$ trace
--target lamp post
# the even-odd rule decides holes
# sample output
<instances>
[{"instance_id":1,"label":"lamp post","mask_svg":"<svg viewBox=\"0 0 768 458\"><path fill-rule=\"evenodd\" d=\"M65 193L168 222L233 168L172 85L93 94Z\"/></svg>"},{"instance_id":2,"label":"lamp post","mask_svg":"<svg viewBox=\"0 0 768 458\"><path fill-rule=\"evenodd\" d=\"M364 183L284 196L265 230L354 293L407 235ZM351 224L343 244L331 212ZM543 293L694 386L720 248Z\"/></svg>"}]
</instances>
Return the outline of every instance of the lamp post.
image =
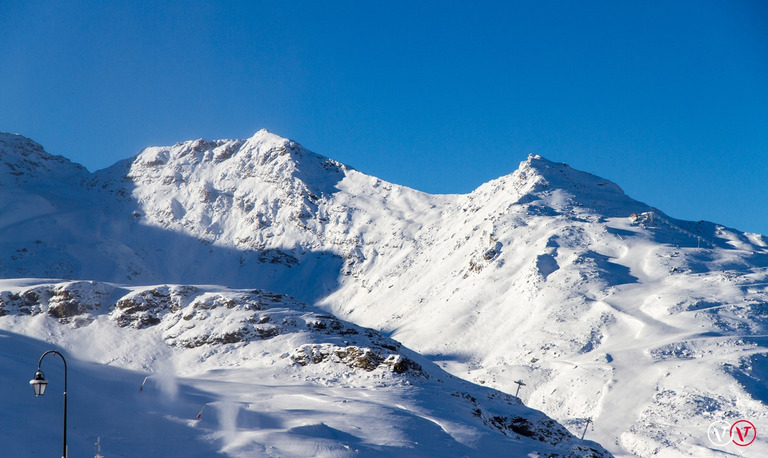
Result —
<instances>
[{"instance_id":1,"label":"lamp post","mask_svg":"<svg viewBox=\"0 0 768 458\"><path fill-rule=\"evenodd\" d=\"M63 355L57 351L53 350L49 350L42 355L38 363L38 368L33 379L29 382L34 392L35 396L42 396L45 392L48 382L45 378L43 373L41 370L41 364L45 356L52 353L58 355L62 360L64 364L64 402L63 425L63 439L62 458L67 458L67 441L66 439L67 427L67 366L66 361Z\"/></svg>"}]
</instances>

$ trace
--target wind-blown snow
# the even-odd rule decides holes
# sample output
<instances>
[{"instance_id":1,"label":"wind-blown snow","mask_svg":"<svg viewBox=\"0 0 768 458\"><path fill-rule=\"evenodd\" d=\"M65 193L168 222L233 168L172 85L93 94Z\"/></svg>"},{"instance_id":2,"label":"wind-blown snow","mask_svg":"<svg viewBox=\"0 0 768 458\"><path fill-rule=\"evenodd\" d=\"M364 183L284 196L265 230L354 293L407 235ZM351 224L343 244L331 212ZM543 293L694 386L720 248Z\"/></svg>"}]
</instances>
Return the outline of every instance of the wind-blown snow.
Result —
<instances>
[{"instance_id":1,"label":"wind-blown snow","mask_svg":"<svg viewBox=\"0 0 768 458\"><path fill-rule=\"evenodd\" d=\"M234 349L227 332L242 332L262 343L258 334L272 332L248 322L237 308L213 321L182 318L208 312L182 300L172 313L156 311L141 294L150 285L221 285L226 288L195 286L201 299L217 291L262 290L291 295L298 305L318 306L356 324L378 329L427 358L418 363L424 369L430 360L458 377L514 395L522 378L521 399L581 435L587 418L594 420L586 433L617 455L713 455L718 451L755 457L768 452L760 431L768 431L765 415L766 326L768 239L710 223L680 221L625 195L615 183L532 155L513 173L490 182L467 195L429 195L371 177L263 130L248 140L193 141L144 150L135 157L92 175L62 159L50 180L20 179L51 159L34 142L3 134L0 173L11 173L0 188L0 270L13 294L43 283L23 277L95 280L112 288L98 307L77 300L84 312L35 332L40 316L7 315L0 320L0 326L12 332L54 342L85 354L84 359L136 370L153 370L152 362L173 361L178 371L193 376L187 386L209 386L204 370L234 366L216 374L235 378L259 357ZM296 424L269 438L260 432L238 433L232 413L248 411L239 400L215 398L224 428L217 434L227 453L243 453L252 444L278 443L294 436L383 445L350 429L320 421L304 428ZM322 382L328 361L342 360L339 342L281 341L282 335L270 337L302 371L318 371L313 383ZM752 420L758 430L758 440L748 447L714 446L706 436L712 421ZM101 326L110 330L104 350L89 350L79 334ZM458 432L474 426L452 428L448 444L454 441L475 450L495 450L490 442L468 446ZM430 428L458 419L425 412ZM432 386L403 395L431 399L441 391ZM158 297L174 298L173 289L186 286L163 286ZM417 436L397 442L400 451ZM137 341L146 351L130 353ZM338 390L339 380L333 379L328 389ZM299 364L318 358L322 365ZM275 445L286 454L301 452ZM274 358L277 347L262 351ZM493 429L493 421L479 422Z\"/></svg>"}]
</instances>

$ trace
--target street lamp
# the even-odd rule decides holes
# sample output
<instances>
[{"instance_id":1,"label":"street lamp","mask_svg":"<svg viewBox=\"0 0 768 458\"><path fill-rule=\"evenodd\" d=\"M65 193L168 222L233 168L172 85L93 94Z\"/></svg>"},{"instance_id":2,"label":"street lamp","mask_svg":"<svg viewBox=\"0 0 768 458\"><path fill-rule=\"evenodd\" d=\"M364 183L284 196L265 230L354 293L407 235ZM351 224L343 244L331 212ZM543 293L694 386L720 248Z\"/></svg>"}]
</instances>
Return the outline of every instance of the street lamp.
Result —
<instances>
[{"instance_id":1,"label":"street lamp","mask_svg":"<svg viewBox=\"0 0 768 458\"><path fill-rule=\"evenodd\" d=\"M38 368L33 379L29 382L34 392L35 396L42 396L45 392L48 382L45 378L43 373L41 370L41 364L45 356L52 353L58 355L62 360L64 364L64 403L63 426L63 439L62 458L67 458L67 442L66 438L67 424L67 366L66 361L63 355L57 351L53 350L49 350L42 355L38 363Z\"/></svg>"},{"instance_id":2,"label":"street lamp","mask_svg":"<svg viewBox=\"0 0 768 458\"><path fill-rule=\"evenodd\" d=\"M36 396L42 396L45 392L48 382L44 377L43 371L37 371L34 379L30 381L30 385L31 385Z\"/></svg>"}]
</instances>

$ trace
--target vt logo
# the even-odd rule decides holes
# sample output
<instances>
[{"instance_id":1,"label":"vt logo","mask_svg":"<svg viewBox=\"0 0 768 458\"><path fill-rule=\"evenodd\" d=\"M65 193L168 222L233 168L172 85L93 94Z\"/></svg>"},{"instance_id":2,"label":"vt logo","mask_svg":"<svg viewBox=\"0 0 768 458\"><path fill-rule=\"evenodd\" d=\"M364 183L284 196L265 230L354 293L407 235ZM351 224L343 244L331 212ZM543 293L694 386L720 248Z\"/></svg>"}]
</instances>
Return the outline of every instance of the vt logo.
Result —
<instances>
[{"instance_id":1,"label":"vt logo","mask_svg":"<svg viewBox=\"0 0 768 458\"><path fill-rule=\"evenodd\" d=\"M730 435L733 442L734 443L739 446L749 446L756 438L756 430L754 425L750 422L746 420L739 420L732 425L730 429Z\"/></svg>"}]
</instances>

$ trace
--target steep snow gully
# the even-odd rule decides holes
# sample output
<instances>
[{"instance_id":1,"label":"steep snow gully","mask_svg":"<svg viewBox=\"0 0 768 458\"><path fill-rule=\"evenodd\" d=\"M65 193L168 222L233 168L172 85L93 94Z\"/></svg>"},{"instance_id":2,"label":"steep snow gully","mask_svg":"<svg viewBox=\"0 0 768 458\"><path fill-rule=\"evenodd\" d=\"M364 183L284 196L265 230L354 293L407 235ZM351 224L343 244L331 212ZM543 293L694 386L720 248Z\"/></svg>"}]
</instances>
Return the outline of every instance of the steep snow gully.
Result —
<instances>
[{"instance_id":1,"label":"steep snow gully","mask_svg":"<svg viewBox=\"0 0 768 458\"><path fill-rule=\"evenodd\" d=\"M92 395L77 399L95 414L77 413L73 447L83 450L99 436L114 448L109 456L135 456L136 452L177 456L290 456L405 455L608 456L597 443L578 440L583 433L617 456L768 456L765 371L768 367L768 239L712 223L680 221L631 198L611 181L532 155L513 172L464 195L431 195L374 178L263 130L247 140L191 141L149 149L94 174L18 135L0 134L0 338L3 384L17 383L41 349L53 345L78 357L73 365ZM16 455L42 453L31 437L15 419L34 407L21 393L4 394L0 428ZM127 394L126 387L150 374L161 394L151 408ZM193 419L199 403L216 412L217 421ZM106 399L131 415L105 419ZM735 433L721 441L711 425L735 425ZM739 420L751 421L754 440L747 445ZM177 452L163 441L163 437L180 437ZM138 447L135 436L152 437Z\"/></svg>"}]
</instances>

